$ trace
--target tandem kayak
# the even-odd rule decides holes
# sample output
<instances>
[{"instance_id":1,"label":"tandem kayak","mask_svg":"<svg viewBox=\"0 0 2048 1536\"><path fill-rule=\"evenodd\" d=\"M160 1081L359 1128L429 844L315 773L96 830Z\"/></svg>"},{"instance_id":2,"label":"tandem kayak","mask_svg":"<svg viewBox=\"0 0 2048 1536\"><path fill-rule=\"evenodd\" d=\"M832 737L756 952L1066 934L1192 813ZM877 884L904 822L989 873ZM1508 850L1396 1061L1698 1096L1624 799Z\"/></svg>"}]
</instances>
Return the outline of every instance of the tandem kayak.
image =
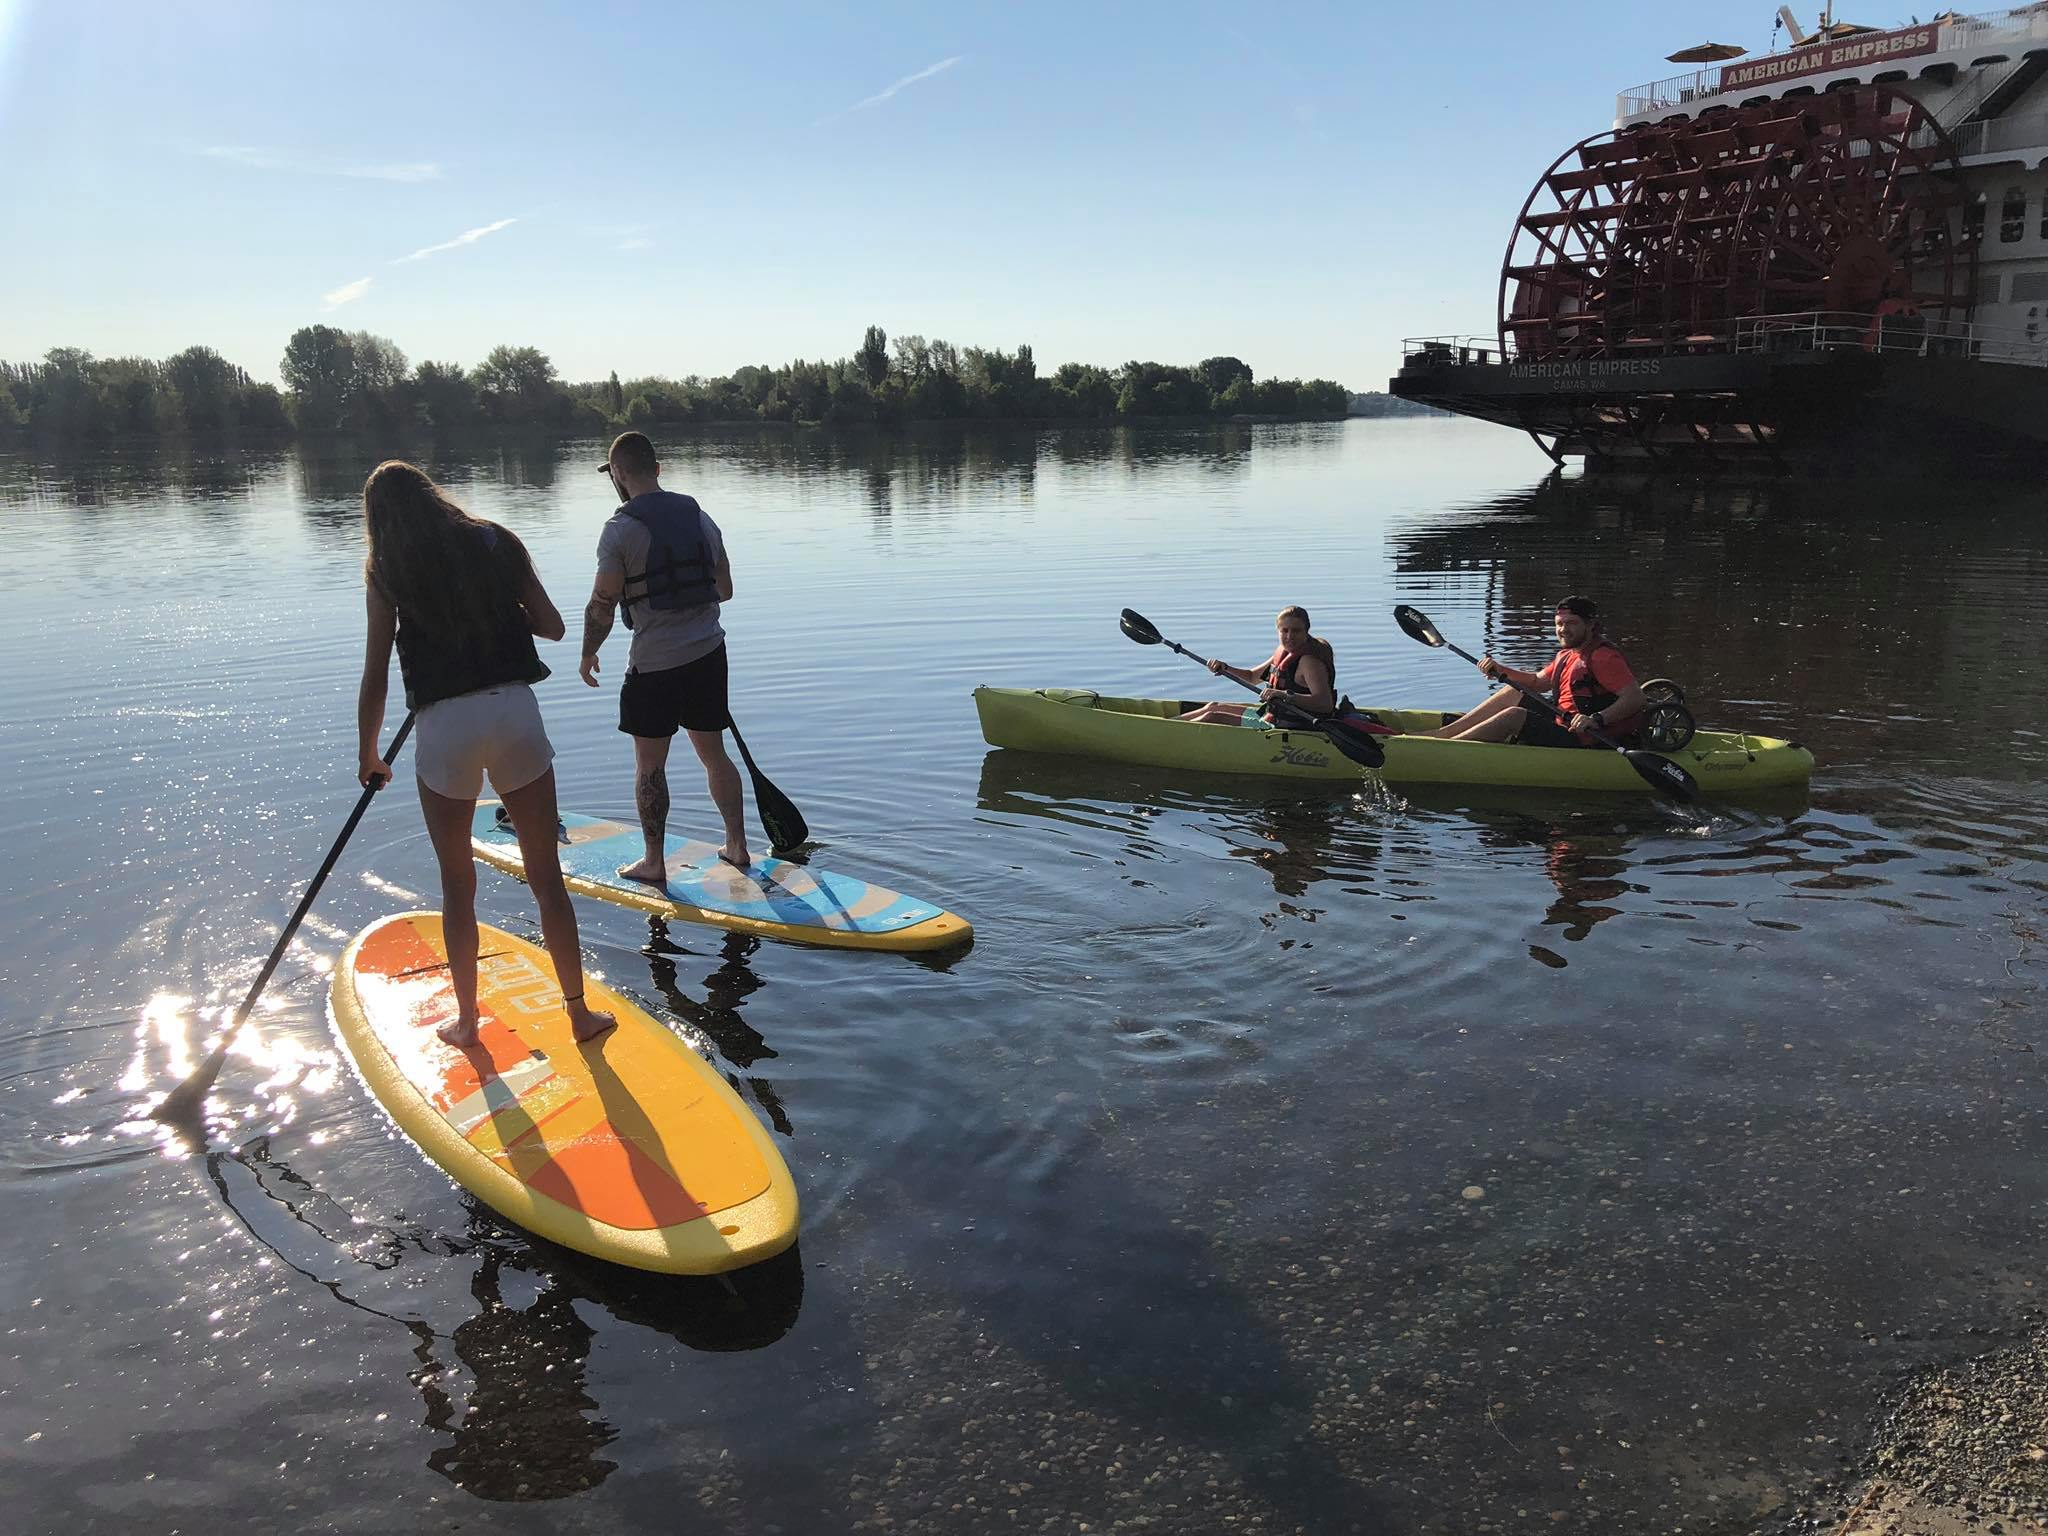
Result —
<instances>
[{"instance_id":1,"label":"tandem kayak","mask_svg":"<svg viewBox=\"0 0 2048 1536\"><path fill-rule=\"evenodd\" d=\"M982 687L973 692L984 737L992 746L1169 768L1304 780L1355 781L1362 773L1317 732L1194 724L1175 719L1198 702L1104 696L1089 690ZM1646 783L1619 752L1441 740L1410 733L1379 738L1387 758L1378 776L1391 783L1485 785L1592 791L1643 791ZM1707 793L1735 793L1808 783L1814 762L1811 752L1797 743L1771 737L1699 730L1683 750L1662 754L1686 769ZM1366 712L1406 733L1427 732L1453 716L1437 711L1371 709Z\"/></svg>"}]
</instances>

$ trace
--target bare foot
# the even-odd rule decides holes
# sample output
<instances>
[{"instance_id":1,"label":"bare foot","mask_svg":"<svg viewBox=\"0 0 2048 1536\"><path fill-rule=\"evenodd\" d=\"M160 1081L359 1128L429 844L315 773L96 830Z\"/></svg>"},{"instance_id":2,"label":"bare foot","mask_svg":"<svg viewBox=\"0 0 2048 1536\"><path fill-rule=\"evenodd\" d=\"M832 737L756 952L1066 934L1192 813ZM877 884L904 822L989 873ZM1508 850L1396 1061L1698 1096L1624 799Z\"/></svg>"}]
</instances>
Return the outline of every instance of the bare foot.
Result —
<instances>
[{"instance_id":1,"label":"bare foot","mask_svg":"<svg viewBox=\"0 0 2048 1536\"><path fill-rule=\"evenodd\" d=\"M450 1046L465 1050L474 1049L480 1044L479 1021L474 1017L466 1019L459 1018L436 1029L436 1035Z\"/></svg>"},{"instance_id":2,"label":"bare foot","mask_svg":"<svg viewBox=\"0 0 2048 1536\"><path fill-rule=\"evenodd\" d=\"M665 861L644 858L632 864L620 866L617 871L619 877L652 884L661 885L666 884Z\"/></svg>"},{"instance_id":3,"label":"bare foot","mask_svg":"<svg viewBox=\"0 0 2048 1536\"><path fill-rule=\"evenodd\" d=\"M719 858L744 872L750 868L751 861L749 851L744 843L737 844L736 852L733 844L729 843L719 850Z\"/></svg>"},{"instance_id":4,"label":"bare foot","mask_svg":"<svg viewBox=\"0 0 2048 1536\"><path fill-rule=\"evenodd\" d=\"M571 1021L573 1037L579 1043L585 1043L598 1038L616 1027L617 1020L610 1013L593 1010L581 1001L570 1001L565 999L565 1009Z\"/></svg>"}]
</instances>

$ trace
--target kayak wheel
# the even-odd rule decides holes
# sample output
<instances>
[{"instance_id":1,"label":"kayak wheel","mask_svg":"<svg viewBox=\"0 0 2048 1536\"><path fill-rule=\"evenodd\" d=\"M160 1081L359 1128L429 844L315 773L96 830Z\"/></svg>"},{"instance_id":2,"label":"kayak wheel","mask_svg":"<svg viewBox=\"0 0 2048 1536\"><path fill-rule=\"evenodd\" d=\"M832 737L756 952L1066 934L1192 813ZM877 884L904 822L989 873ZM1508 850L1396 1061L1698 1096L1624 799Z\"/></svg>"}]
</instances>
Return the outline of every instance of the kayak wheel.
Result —
<instances>
[{"instance_id":1,"label":"kayak wheel","mask_svg":"<svg viewBox=\"0 0 2048 1536\"><path fill-rule=\"evenodd\" d=\"M1669 753L1681 750L1690 743L1695 733L1695 720L1681 702L1666 701L1652 704L1645 712L1639 735L1641 742L1652 750Z\"/></svg>"},{"instance_id":2,"label":"kayak wheel","mask_svg":"<svg viewBox=\"0 0 2048 1536\"><path fill-rule=\"evenodd\" d=\"M1645 696L1651 704L1664 703L1683 704L1684 696L1682 688L1673 680L1666 678L1655 678L1640 685Z\"/></svg>"}]
</instances>

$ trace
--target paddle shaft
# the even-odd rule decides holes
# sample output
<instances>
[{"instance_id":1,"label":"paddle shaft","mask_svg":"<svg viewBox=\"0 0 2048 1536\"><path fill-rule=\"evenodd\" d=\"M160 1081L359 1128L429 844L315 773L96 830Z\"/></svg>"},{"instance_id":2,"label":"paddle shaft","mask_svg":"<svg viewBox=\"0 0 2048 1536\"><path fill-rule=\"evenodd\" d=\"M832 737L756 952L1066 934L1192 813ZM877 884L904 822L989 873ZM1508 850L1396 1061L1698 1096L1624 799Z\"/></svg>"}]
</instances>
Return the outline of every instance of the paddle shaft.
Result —
<instances>
[{"instance_id":1,"label":"paddle shaft","mask_svg":"<svg viewBox=\"0 0 2048 1536\"><path fill-rule=\"evenodd\" d=\"M1189 649L1161 635L1161 642L1178 654L1202 664L1206 669L1210 664L1208 660ZM1237 676L1226 668L1224 671L1214 674L1226 678L1255 693L1262 691L1259 685Z\"/></svg>"},{"instance_id":2,"label":"paddle shaft","mask_svg":"<svg viewBox=\"0 0 2048 1536\"><path fill-rule=\"evenodd\" d=\"M758 767L728 709L726 724L738 746L753 786L757 815L773 849L778 852L797 847L809 839L808 826L799 809ZM609 477L622 506L632 498L614 473ZM622 590L618 603L623 613L627 601Z\"/></svg>"}]
</instances>

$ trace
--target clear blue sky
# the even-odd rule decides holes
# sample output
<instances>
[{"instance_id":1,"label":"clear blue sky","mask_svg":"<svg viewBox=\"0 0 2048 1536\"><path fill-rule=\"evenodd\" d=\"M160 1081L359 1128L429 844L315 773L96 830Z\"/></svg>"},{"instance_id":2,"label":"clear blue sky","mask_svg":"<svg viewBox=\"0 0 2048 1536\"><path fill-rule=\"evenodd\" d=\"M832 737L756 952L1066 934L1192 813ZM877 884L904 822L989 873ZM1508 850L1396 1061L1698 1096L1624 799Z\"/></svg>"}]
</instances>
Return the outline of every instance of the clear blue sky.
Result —
<instances>
[{"instance_id":1,"label":"clear blue sky","mask_svg":"<svg viewBox=\"0 0 2048 1536\"><path fill-rule=\"evenodd\" d=\"M1678 71L1662 55L1707 39L1764 47L1774 4L1668 3L1309 5L1041 3L998 6L277 4L246 0L0 0L0 358L27 360L57 344L156 357L200 341L268 379L293 329L318 321L390 336L412 358L474 363L497 342L539 345L569 378L726 372L743 363L850 354L868 323L972 346L1032 344L1042 365L1238 354L1259 372L1383 388L1404 335L1490 329L1507 230L1531 184L1558 152L1610 124L1615 91ZM1857 12L1852 19L1887 26L1905 15Z\"/></svg>"}]
</instances>

